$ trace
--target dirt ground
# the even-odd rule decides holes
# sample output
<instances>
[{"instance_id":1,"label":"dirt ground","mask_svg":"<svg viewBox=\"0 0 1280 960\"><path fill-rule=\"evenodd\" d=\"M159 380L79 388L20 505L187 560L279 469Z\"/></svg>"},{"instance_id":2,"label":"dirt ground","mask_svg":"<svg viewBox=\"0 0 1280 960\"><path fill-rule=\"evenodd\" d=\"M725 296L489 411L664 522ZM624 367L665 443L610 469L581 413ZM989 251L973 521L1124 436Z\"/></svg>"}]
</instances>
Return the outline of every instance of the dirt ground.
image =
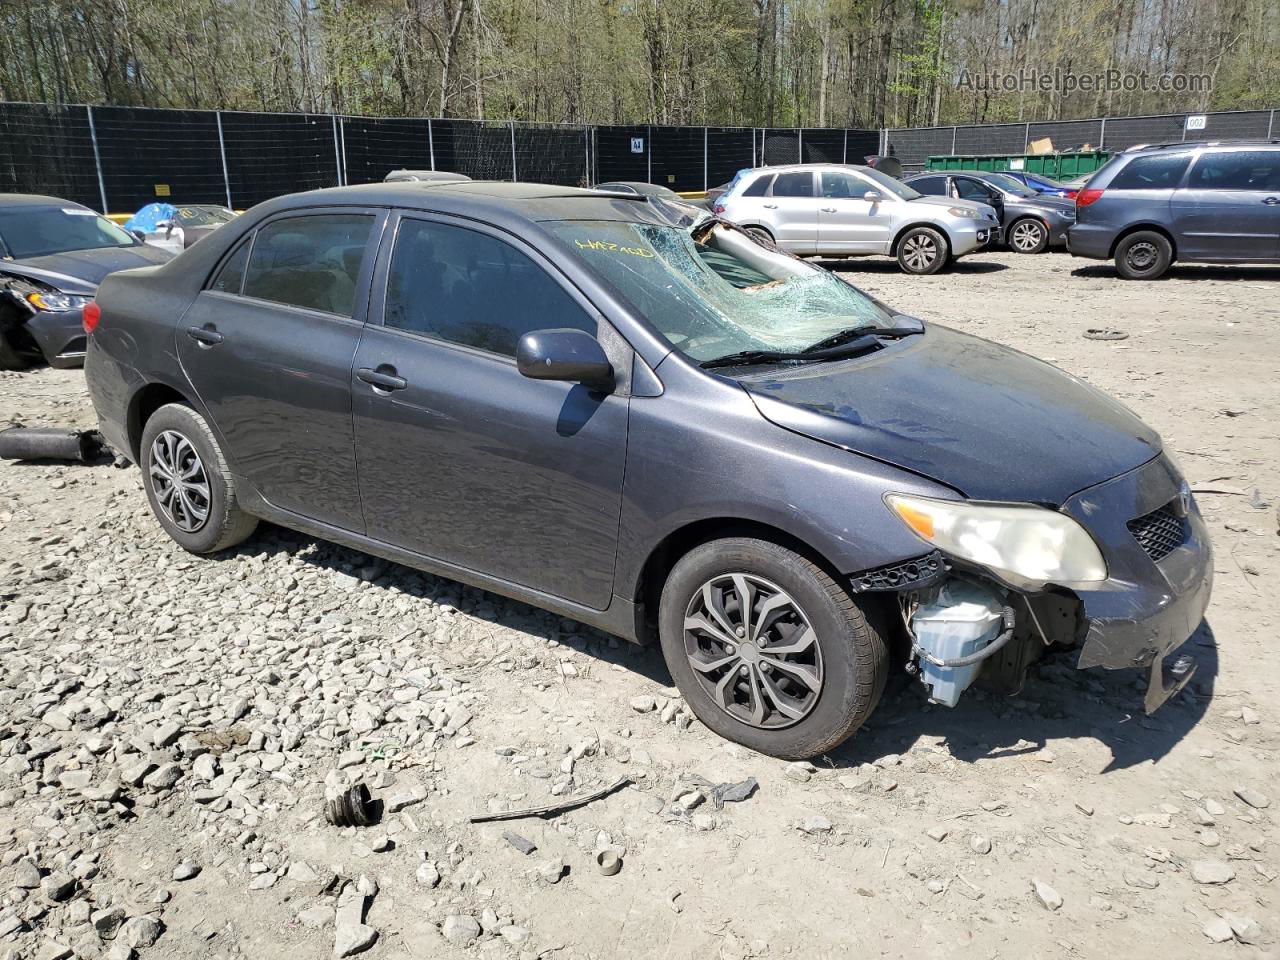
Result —
<instances>
[{"instance_id":1,"label":"dirt ground","mask_svg":"<svg viewBox=\"0 0 1280 960\"><path fill-rule=\"evenodd\" d=\"M1142 681L1129 673L1076 672L1065 654L1041 663L1020 696L1004 700L970 689L956 709L932 707L903 678L891 686L869 728L813 766L781 763L721 741L683 712L657 651L636 649L542 612L272 527L217 560L184 555L151 520L135 468L0 463L0 958L124 957L317 959L362 950L368 958L451 957L1096 957L1153 958L1277 956L1279 855L1277 583L1280 579L1280 270L1178 267L1159 283L1130 283L1066 254L973 256L937 277L905 277L887 260L832 264L845 277L898 309L1029 351L1116 395L1161 432L1195 488L1215 545L1215 593L1206 621L1188 645L1201 664L1194 684L1150 719L1141 712ZM79 370L0 374L0 425L93 425ZM338 830L323 821L323 791L360 779L387 802L379 826ZM470 814L536 805L606 786L624 775L632 784L559 818L471 824ZM748 799L716 808L708 786L755 777L760 786ZM620 874L601 876L594 855L604 848L623 855ZM1124 330L1127 340L1085 339L1088 328ZM502 836L507 830L538 846L526 856Z\"/></svg>"}]
</instances>

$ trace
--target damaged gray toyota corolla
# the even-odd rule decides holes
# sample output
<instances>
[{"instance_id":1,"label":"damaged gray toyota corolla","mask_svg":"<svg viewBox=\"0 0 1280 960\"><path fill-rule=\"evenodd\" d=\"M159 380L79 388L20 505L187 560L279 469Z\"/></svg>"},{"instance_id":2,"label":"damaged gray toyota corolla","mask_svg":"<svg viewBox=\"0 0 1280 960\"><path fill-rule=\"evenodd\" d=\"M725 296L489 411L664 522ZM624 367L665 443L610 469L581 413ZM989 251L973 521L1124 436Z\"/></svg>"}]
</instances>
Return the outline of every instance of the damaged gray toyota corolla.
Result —
<instances>
[{"instance_id":1,"label":"damaged gray toyota corolla","mask_svg":"<svg viewBox=\"0 0 1280 960\"><path fill-rule=\"evenodd\" d=\"M638 642L657 640L688 706L714 731L769 754L796 759L826 752L855 731L875 708L892 662L915 674L932 700L953 706L974 681L1016 691L1029 665L1054 643L1077 647L1079 667L1140 668L1150 675L1147 709L1154 709L1190 678L1194 664L1174 652L1199 625L1209 597L1212 562L1205 528L1188 488L1155 434L1118 403L1054 367L999 345L897 313L821 269L762 247L732 225L710 219L688 227L646 199L530 184L378 184L293 195L259 206L165 266L111 275L86 313L88 382L105 437L141 465L147 495L160 525L189 551L211 553L249 537L259 517L528 602Z\"/></svg>"}]
</instances>

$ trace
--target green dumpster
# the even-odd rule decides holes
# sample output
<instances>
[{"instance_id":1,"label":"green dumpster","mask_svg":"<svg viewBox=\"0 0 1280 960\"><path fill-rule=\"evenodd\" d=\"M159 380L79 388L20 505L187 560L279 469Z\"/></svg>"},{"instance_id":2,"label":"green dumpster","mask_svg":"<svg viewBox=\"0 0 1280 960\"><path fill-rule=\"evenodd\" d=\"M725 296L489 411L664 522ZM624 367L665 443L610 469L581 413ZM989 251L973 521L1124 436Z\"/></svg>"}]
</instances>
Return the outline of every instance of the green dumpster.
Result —
<instances>
[{"instance_id":1,"label":"green dumpster","mask_svg":"<svg viewBox=\"0 0 1280 960\"><path fill-rule=\"evenodd\" d=\"M1058 180L1067 180L1098 170L1110 157L1110 152L1099 150L1084 152L1073 152L1036 155L949 155L929 157L925 169L929 171L970 170L993 172L1017 170L1038 174Z\"/></svg>"}]
</instances>

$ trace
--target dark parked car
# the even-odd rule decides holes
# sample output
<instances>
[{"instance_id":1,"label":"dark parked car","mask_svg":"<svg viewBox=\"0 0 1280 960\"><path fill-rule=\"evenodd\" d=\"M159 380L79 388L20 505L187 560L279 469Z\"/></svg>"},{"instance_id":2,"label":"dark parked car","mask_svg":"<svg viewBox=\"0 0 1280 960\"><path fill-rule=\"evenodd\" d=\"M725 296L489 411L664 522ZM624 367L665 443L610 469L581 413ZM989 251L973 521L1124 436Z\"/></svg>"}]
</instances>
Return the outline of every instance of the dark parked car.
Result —
<instances>
[{"instance_id":1,"label":"dark parked car","mask_svg":"<svg viewBox=\"0 0 1280 960\"><path fill-rule=\"evenodd\" d=\"M392 171L384 178L384 182L429 182L433 183L462 182L471 181L470 177L464 174L432 170L398 169Z\"/></svg>"},{"instance_id":2,"label":"dark parked car","mask_svg":"<svg viewBox=\"0 0 1280 960\"><path fill-rule=\"evenodd\" d=\"M1156 279L1174 262L1237 263L1280 263L1280 141L1220 143L1178 143L1138 148L1116 155L1097 171L1077 196L1077 220L1068 237L1071 255L1100 259L1114 258L1118 274L1128 279Z\"/></svg>"},{"instance_id":3,"label":"dark parked car","mask_svg":"<svg viewBox=\"0 0 1280 960\"><path fill-rule=\"evenodd\" d=\"M265 202L166 266L111 276L84 318L91 331L86 376L104 436L141 466L146 494L161 527L188 551L211 554L249 537L260 518L532 603L637 642L658 639L677 686L701 720L720 734L781 758L819 755L855 731L877 704L893 659L917 672L934 700L952 705L975 678L1012 691L1049 641L1078 646L1080 667L1141 667L1152 677L1146 707L1154 710L1193 673L1190 658L1165 659L1195 630L1209 597L1212 564L1204 521L1159 437L1120 404L1052 366L993 343L899 314L823 269L762 246L734 226L713 220L678 228L641 200L540 184L459 183L422 190L393 184L314 191Z\"/></svg>"},{"instance_id":4,"label":"dark parked car","mask_svg":"<svg viewBox=\"0 0 1280 960\"><path fill-rule=\"evenodd\" d=\"M1077 192L1077 188L1040 174L1023 171L1007 170L1001 173L1042 195L1060 197L1066 199L1074 199Z\"/></svg>"},{"instance_id":5,"label":"dark parked car","mask_svg":"<svg viewBox=\"0 0 1280 960\"><path fill-rule=\"evenodd\" d=\"M173 254L143 244L128 232L85 206L58 198L34 195L0 194L0 369L20 369L41 358L58 367L75 367L84 362L85 336L81 323L81 308L90 301L102 279L112 271L169 261Z\"/></svg>"},{"instance_id":6,"label":"dark parked car","mask_svg":"<svg viewBox=\"0 0 1280 960\"><path fill-rule=\"evenodd\" d=\"M1065 247L1067 229L1075 219L1075 207L1072 201L1042 195L1004 174L978 171L929 172L908 178L906 182L922 194L974 200L992 205L1000 216L1005 242L1014 252L1032 254L1039 253L1050 247Z\"/></svg>"}]
</instances>

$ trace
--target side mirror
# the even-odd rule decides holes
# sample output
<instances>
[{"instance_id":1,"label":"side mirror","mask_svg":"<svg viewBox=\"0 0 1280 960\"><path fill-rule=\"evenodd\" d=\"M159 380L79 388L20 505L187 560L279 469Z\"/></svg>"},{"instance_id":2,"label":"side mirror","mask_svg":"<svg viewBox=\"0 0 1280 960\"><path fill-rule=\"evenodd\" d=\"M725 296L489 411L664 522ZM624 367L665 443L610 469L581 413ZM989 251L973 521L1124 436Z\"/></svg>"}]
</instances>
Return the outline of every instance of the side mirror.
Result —
<instances>
[{"instance_id":1,"label":"side mirror","mask_svg":"<svg viewBox=\"0 0 1280 960\"><path fill-rule=\"evenodd\" d=\"M613 389L614 381L612 367L599 342L588 333L575 329L545 329L524 334L519 340L516 357L518 370L523 375L532 379L578 382L594 389L603 390Z\"/></svg>"},{"instance_id":2,"label":"side mirror","mask_svg":"<svg viewBox=\"0 0 1280 960\"><path fill-rule=\"evenodd\" d=\"M883 195L880 191L872 189L867 191L863 194L863 198L873 204L883 201Z\"/></svg>"}]
</instances>

